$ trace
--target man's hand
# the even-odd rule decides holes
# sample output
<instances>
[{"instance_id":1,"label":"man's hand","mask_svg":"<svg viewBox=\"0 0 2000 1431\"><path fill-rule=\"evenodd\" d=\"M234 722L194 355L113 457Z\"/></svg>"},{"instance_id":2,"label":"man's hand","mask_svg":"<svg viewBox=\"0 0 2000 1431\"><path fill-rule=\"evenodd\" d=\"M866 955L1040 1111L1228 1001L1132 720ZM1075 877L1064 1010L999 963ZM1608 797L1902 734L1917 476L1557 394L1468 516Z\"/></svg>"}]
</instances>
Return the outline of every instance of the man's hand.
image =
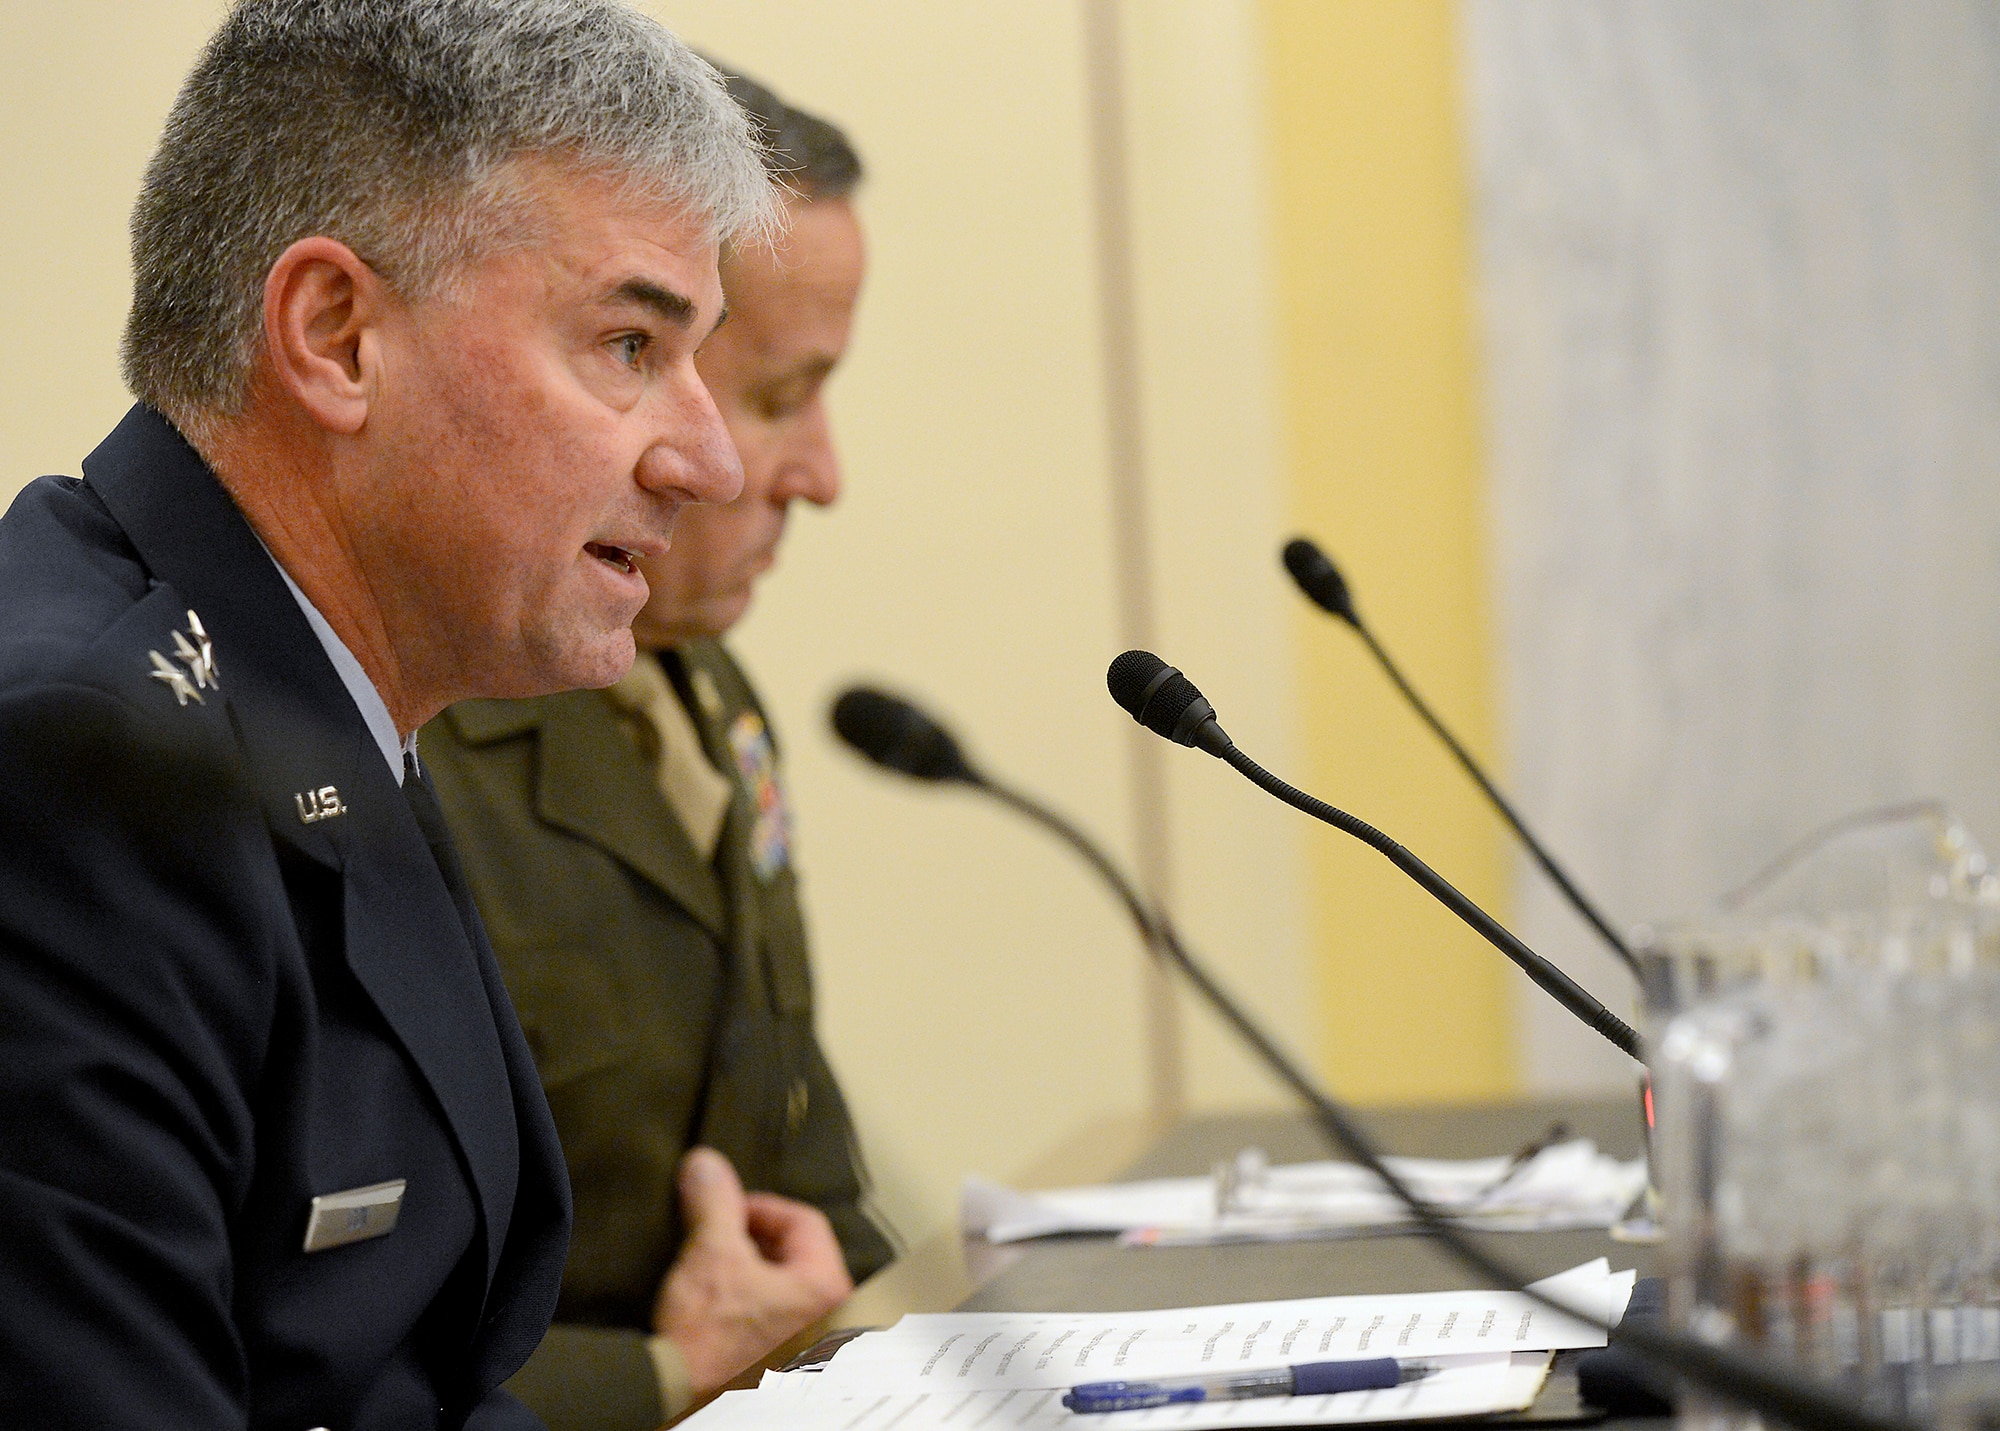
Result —
<instances>
[{"instance_id":1,"label":"man's hand","mask_svg":"<svg viewBox=\"0 0 2000 1431\"><path fill-rule=\"evenodd\" d=\"M825 1216L812 1206L766 1192L745 1193L731 1162L711 1148L690 1149L679 1169L678 1185L689 1236L661 1286L654 1311L654 1333L672 1341L685 1360L697 1396L710 1394L844 1300L853 1287L838 1243Z\"/></svg>"}]
</instances>

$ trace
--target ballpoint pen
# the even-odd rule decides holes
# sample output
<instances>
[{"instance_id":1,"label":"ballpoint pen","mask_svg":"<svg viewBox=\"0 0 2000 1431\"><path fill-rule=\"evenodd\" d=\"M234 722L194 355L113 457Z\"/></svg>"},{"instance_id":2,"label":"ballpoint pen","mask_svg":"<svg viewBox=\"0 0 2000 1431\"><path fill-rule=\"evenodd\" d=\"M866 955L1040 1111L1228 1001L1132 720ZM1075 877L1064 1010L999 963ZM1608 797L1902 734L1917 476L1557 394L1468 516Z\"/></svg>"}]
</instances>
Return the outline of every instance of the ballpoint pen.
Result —
<instances>
[{"instance_id":1,"label":"ballpoint pen","mask_svg":"<svg viewBox=\"0 0 2000 1431\"><path fill-rule=\"evenodd\" d=\"M1136 1381L1108 1381L1077 1386L1063 1396L1063 1406L1078 1414L1140 1409L1172 1404L1282 1396L1309 1395L1392 1388L1427 1376L1439 1369L1435 1363L1381 1358L1310 1363L1257 1372L1226 1373Z\"/></svg>"}]
</instances>

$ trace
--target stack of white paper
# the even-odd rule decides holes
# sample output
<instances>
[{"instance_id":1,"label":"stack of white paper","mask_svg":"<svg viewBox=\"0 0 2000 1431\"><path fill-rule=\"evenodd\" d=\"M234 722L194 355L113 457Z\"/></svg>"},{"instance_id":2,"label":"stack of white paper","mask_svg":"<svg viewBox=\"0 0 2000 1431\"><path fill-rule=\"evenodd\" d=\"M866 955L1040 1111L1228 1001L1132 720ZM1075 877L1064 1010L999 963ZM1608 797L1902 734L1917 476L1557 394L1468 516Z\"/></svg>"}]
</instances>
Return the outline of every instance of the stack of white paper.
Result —
<instances>
[{"instance_id":1,"label":"stack of white paper","mask_svg":"<svg viewBox=\"0 0 2000 1431\"><path fill-rule=\"evenodd\" d=\"M701 1431L777 1426L807 1431L927 1431L932 1428L1026 1431L1138 1431L1424 1420L1523 1410L1535 1399L1552 1350L1604 1345L1604 1334L1514 1292L1472 1292L1311 1299L1126 1313L1066 1314L960 1313L906 1317L892 1328L858 1336L820 1367L767 1375L757 1391L729 1393L683 1424ZM1062 1407L1062 1393L1079 1383L1268 1369L1297 1363L1382 1356L1437 1361L1439 1374L1390 1390L1190 1405L1082 1417ZM1575 1309L1611 1323L1621 1317L1635 1274L1613 1274L1603 1258L1536 1285Z\"/></svg>"},{"instance_id":2,"label":"stack of white paper","mask_svg":"<svg viewBox=\"0 0 2000 1431\"><path fill-rule=\"evenodd\" d=\"M1344 1234L1405 1224L1410 1215L1373 1174L1350 1162L1314 1162L1262 1168L1225 1186L1215 1177L1184 1177L1027 1193L968 1178L961 1198L964 1230L1001 1243L1065 1233L1118 1233L1129 1246L1276 1240ZM1645 1187L1646 1171L1643 1160L1621 1161L1600 1153L1592 1141L1579 1139L1547 1148L1523 1164L1501 1157L1459 1161L1395 1158L1386 1161L1419 1195L1478 1231L1526 1231L1609 1227L1619 1220Z\"/></svg>"}]
</instances>

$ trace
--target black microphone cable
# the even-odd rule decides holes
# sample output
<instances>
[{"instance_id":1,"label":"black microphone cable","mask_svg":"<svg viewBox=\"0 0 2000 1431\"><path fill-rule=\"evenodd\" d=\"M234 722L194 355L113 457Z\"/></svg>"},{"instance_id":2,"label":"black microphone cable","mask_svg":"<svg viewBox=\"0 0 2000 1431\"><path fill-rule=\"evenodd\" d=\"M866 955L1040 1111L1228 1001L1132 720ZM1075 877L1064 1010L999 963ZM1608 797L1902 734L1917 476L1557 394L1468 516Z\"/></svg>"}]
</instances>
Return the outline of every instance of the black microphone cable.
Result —
<instances>
[{"instance_id":1,"label":"black microphone cable","mask_svg":"<svg viewBox=\"0 0 2000 1431\"><path fill-rule=\"evenodd\" d=\"M1628 944L1530 830L1512 805L1407 679L1360 615L1341 571L1310 538L1295 537L1282 548L1282 563L1302 593L1326 612L1344 622L1356 632L1398 691L1434 732L1522 842L1541 869L1634 975L1640 972L1636 957Z\"/></svg>"},{"instance_id":2,"label":"black microphone cable","mask_svg":"<svg viewBox=\"0 0 2000 1431\"><path fill-rule=\"evenodd\" d=\"M1150 948L1168 960L1308 1109L1329 1140L1378 1178L1409 1211L1414 1222L1483 1280L1520 1291L1541 1304L1594 1327L1662 1367L1793 1426L1831 1431L1919 1431L1913 1424L1879 1414L1828 1393L1790 1371L1640 1322L1616 1326L1532 1289L1522 1272L1483 1250L1443 1213L1423 1200L1387 1165L1349 1113L1308 1078L1186 949L1163 912L1154 910L1113 861L1072 823L1035 800L992 779L972 765L948 731L911 703L881 691L856 687L839 696L830 713L837 736L871 761L923 781L965 784L986 793L1057 834L1114 889ZM1195 723L1214 725L1212 709Z\"/></svg>"}]
</instances>

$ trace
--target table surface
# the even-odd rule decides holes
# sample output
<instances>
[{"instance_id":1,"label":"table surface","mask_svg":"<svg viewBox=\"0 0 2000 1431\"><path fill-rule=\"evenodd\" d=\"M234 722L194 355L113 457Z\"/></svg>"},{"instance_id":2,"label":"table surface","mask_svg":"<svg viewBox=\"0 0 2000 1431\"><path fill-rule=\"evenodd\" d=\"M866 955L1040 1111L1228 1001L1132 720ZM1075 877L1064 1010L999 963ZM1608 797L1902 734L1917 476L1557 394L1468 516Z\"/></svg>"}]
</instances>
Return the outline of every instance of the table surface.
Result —
<instances>
[{"instance_id":1,"label":"table surface","mask_svg":"<svg viewBox=\"0 0 2000 1431\"><path fill-rule=\"evenodd\" d=\"M887 1325L906 1313L948 1311L1111 1311L1313 1296L1454 1290L1481 1282L1431 1240L1415 1235L1208 1247L1122 1248L1109 1236L1062 1237L998 1247L951 1231L920 1245L864 1284L841 1310L792 1350L797 1351L827 1330ZM1086 1130L1017 1180L1024 1189L1202 1173L1246 1147L1261 1147L1275 1163L1338 1157L1302 1114L1202 1115L1165 1128L1137 1119L1111 1121ZM1358 1119L1386 1154L1460 1158L1512 1154L1559 1122L1618 1157L1638 1156L1644 1144L1636 1096L1628 1101L1536 1100L1494 1105L1421 1107L1363 1112ZM1616 1270L1656 1271L1656 1248L1614 1241L1604 1232L1474 1234L1487 1249L1533 1280L1605 1255ZM1556 1417L1573 1408L1574 1378L1553 1378L1538 1409ZM1666 1428L1667 1421L1614 1421L1603 1427Z\"/></svg>"},{"instance_id":2,"label":"table surface","mask_svg":"<svg viewBox=\"0 0 2000 1431\"><path fill-rule=\"evenodd\" d=\"M1052 1238L998 1248L952 1232L921 1245L865 1284L829 1325L836 1327L881 1326L906 1313L952 1310L1112 1311L1296 1297L1447 1290L1475 1285L1478 1280L1430 1239L1413 1235L1208 1247L1122 1248L1109 1236ZM1336 1156L1302 1115L1272 1113L1199 1116L1162 1132L1135 1120L1092 1128L1034 1168L1021 1184L1043 1187L1200 1173L1248 1146L1260 1147L1277 1163ZM1359 1119L1385 1152L1409 1156L1468 1157L1511 1154L1559 1121L1616 1156L1638 1156L1644 1142L1636 1101L1541 1100L1489 1106L1412 1108L1366 1112ZM1602 1232L1475 1234L1485 1247L1535 1279L1603 1255L1646 1276L1655 1272L1655 1248L1615 1242Z\"/></svg>"}]
</instances>

